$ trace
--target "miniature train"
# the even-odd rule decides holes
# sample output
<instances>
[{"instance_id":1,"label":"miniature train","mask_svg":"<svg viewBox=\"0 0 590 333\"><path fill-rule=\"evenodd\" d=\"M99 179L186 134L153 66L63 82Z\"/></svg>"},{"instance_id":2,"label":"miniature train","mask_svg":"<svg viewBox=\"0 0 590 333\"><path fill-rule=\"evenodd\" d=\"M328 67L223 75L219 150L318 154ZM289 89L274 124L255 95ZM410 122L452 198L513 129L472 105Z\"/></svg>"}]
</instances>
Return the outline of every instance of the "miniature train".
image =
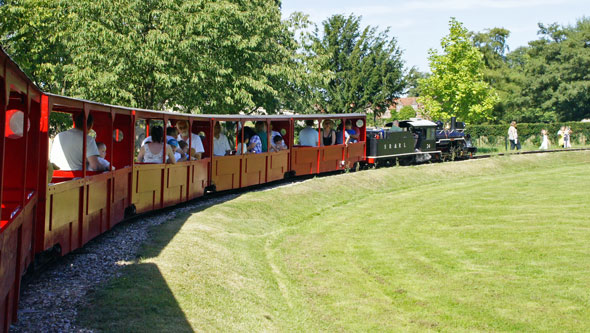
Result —
<instances>
[{"instance_id":1,"label":"miniature train","mask_svg":"<svg viewBox=\"0 0 590 333\"><path fill-rule=\"evenodd\" d=\"M435 131L436 124L423 120L410 120L399 123L403 131L386 133L367 129L365 114L328 114L256 116L230 115L194 115L127 108L71 98L42 92L2 50L0 54L0 82L2 111L0 132L0 332L7 332L11 322L16 321L21 277L37 256L50 251L63 255L83 246L89 241L129 217L175 205L203 196L209 190L221 191L244 188L279 180L287 176L304 176L344 170L364 164L402 158L402 164L423 161L427 155L442 154ZM90 172L84 162L83 170L73 171L61 170L51 171L49 167L49 119L53 113L65 113L73 116L83 114L85 120L92 114L96 139L106 144L107 158L115 169L107 172ZM137 141L148 135L152 126L174 127L179 121L188 122L192 134L199 134L205 150L202 158L173 164L144 164L135 161ZM257 154L213 156L214 127L217 122L234 123L236 141L244 140L244 127L251 122L266 123L269 144L272 130L280 132L288 149ZM358 137L354 143L319 146L300 146L295 144L296 130L305 120L312 120L319 124L328 119L351 124ZM84 142L82 156L86 156L88 142ZM90 133L84 124L83 137ZM318 138L321 142L322 133L319 127ZM192 147L192 135L188 143Z\"/></svg>"}]
</instances>

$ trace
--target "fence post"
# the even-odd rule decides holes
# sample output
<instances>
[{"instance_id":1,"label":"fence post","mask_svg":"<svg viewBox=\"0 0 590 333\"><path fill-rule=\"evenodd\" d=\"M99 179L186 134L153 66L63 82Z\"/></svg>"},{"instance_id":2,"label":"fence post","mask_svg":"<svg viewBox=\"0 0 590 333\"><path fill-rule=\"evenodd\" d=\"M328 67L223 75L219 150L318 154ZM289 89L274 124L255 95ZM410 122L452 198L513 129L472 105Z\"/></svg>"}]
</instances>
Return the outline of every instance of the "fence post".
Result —
<instances>
[{"instance_id":1,"label":"fence post","mask_svg":"<svg viewBox=\"0 0 590 333\"><path fill-rule=\"evenodd\" d=\"M508 141L507 137L503 137L505 138L505 151L508 151Z\"/></svg>"}]
</instances>

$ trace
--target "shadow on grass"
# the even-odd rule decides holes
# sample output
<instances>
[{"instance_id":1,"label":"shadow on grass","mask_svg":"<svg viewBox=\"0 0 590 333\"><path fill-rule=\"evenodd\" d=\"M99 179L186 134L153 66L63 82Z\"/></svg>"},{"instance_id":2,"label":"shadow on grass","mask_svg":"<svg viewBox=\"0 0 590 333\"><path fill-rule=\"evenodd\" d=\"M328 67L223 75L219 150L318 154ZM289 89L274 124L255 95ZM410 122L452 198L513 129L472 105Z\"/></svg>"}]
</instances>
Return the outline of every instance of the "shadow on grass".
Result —
<instances>
[{"instance_id":1,"label":"shadow on grass","mask_svg":"<svg viewBox=\"0 0 590 333\"><path fill-rule=\"evenodd\" d=\"M170 286L170 279L178 280L182 278L182 272L178 272L179 277L164 277L157 264L149 262L151 258L157 258L169 244L192 215L209 208L235 199L247 192L267 190L278 186L307 180L316 177L312 175L250 187L246 189L228 191L214 194L156 212L138 216L120 225L139 223L143 220L153 215L167 214L172 211L179 211L173 219L149 228L149 237L141 247L137 255L137 260L123 268L119 277L114 278L103 287L89 294L87 304L79 311L78 320L81 327L96 329L106 332L151 332L155 331L178 332L190 332L194 331L178 301L178 297L175 292L183 294L183 290L172 290ZM111 264L116 265L116 258Z\"/></svg>"},{"instance_id":2,"label":"shadow on grass","mask_svg":"<svg viewBox=\"0 0 590 333\"><path fill-rule=\"evenodd\" d=\"M172 220L154 227L150 227L148 240L141 247L137 256L138 260L123 268L119 277L115 277L103 287L88 294L88 303L79 311L78 320L82 327L96 329L106 332L162 332L166 331L177 332L194 332L190 324L168 284L157 265L153 263L145 262L145 259L156 257L166 246L186 222L190 215L186 213L180 213ZM146 216L132 219L128 223L140 223ZM212 205L205 201L197 210L204 209Z\"/></svg>"},{"instance_id":3,"label":"shadow on grass","mask_svg":"<svg viewBox=\"0 0 590 333\"><path fill-rule=\"evenodd\" d=\"M240 195L236 193L215 195L206 198L202 198L157 212L155 214L165 214L170 211L188 209L188 211L180 212L171 220L156 226L150 227L148 239L141 247L137 255L137 260L123 268L119 277L114 278L103 287L88 294L88 303L79 311L78 321L81 326L107 332L194 332L167 281L156 264L148 262L150 258L156 258L176 235L192 214L233 199ZM122 225L139 223L153 214L148 214L134 218Z\"/></svg>"},{"instance_id":4,"label":"shadow on grass","mask_svg":"<svg viewBox=\"0 0 590 333\"><path fill-rule=\"evenodd\" d=\"M130 265L120 278L114 280L104 289L90 296L90 306L80 313L82 324L108 332L150 332L157 331L162 332L166 331L177 332L194 332L191 326L156 264L148 263Z\"/></svg>"}]
</instances>

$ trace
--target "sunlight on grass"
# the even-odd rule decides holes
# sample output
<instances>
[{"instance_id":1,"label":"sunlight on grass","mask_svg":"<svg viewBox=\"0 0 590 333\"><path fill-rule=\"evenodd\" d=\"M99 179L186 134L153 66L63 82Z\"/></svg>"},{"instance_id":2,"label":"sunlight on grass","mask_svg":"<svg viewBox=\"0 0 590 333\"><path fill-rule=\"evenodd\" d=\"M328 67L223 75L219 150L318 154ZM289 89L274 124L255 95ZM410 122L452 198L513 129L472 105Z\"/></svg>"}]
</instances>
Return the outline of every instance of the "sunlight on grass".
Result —
<instances>
[{"instance_id":1,"label":"sunlight on grass","mask_svg":"<svg viewBox=\"0 0 590 333\"><path fill-rule=\"evenodd\" d=\"M143 248L136 263L125 268L124 274L94 295L89 306L80 316L82 324L107 331L152 331L164 328L169 331L262 331L401 331L444 330L449 331L590 331L590 246L590 191L590 152L572 152L538 156L512 156L475 161L376 170L316 179L271 190L247 193L233 200L178 218L152 231L152 238Z\"/></svg>"}]
</instances>

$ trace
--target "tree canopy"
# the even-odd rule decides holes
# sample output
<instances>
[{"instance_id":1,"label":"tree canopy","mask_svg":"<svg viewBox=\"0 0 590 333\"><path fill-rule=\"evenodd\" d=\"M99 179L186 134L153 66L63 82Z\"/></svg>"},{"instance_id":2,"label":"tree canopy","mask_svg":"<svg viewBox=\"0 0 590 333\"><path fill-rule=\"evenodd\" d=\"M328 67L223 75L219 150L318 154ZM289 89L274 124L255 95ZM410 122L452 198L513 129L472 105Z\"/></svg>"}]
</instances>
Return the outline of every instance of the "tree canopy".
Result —
<instances>
[{"instance_id":1,"label":"tree canopy","mask_svg":"<svg viewBox=\"0 0 590 333\"><path fill-rule=\"evenodd\" d=\"M288 23L281 21L279 1L273 0L228 1L196 0L83 0L76 1L57 0L7 0L0 8L0 37L3 45L38 85L47 91L109 103L135 107L160 109L164 108L215 113L231 113L263 107L272 112L289 102L280 98L287 98L297 92L299 85L307 85L305 68L298 59L296 53L298 46Z\"/></svg>"},{"instance_id":2,"label":"tree canopy","mask_svg":"<svg viewBox=\"0 0 590 333\"><path fill-rule=\"evenodd\" d=\"M316 101L318 108L330 113L339 112L363 112L370 108L377 114L383 113L391 103L394 98L399 97L405 88L404 71L404 63L401 57L402 53L398 46L395 38L388 37L388 30L380 32L374 27L367 27L361 30L360 23L361 18L351 15L347 17L342 15L334 15L323 22L321 32L316 28L308 48L311 54L322 57L321 68L330 71L332 75L327 85L320 87L316 96Z\"/></svg>"},{"instance_id":3,"label":"tree canopy","mask_svg":"<svg viewBox=\"0 0 590 333\"><path fill-rule=\"evenodd\" d=\"M590 116L590 18L581 18L574 26L561 26L557 24L539 24L539 39L529 42L529 46L521 47L505 54L506 48L502 49L501 45L505 45L510 32L500 28L490 29L482 33L474 33L473 38L475 43L484 54L484 59L488 59L485 73L486 81L498 91L500 98L494 109L494 115L497 119L506 121L515 120L525 122L579 121ZM493 48L495 44L500 48Z\"/></svg>"},{"instance_id":4,"label":"tree canopy","mask_svg":"<svg viewBox=\"0 0 590 333\"><path fill-rule=\"evenodd\" d=\"M454 18L449 23L450 33L441 40L442 54L435 49L429 50L429 59L432 75L419 81L422 94L418 101L424 105L426 113L434 119L447 119L453 116L467 122L481 122L491 118L491 112L497 98L496 94L484 80L483 72L484 68L483 55L474 45L469 36L468 30Z\"/></svg>"}]
</instances>

